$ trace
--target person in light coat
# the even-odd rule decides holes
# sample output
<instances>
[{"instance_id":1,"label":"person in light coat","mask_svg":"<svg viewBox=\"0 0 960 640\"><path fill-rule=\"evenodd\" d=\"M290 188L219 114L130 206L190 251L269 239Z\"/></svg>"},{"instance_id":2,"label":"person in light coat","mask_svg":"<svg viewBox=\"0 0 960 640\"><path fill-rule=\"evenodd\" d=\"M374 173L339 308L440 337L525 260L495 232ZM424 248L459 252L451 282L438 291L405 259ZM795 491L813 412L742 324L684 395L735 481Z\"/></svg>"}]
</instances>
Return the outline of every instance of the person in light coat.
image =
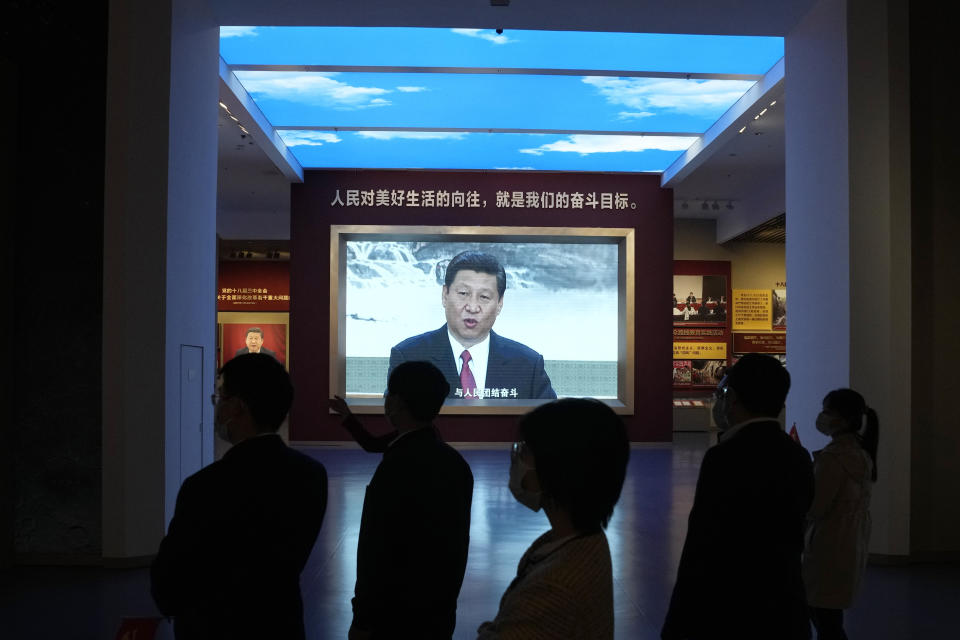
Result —
<instances>
[{"instance_id":1,"label":"person in light coat","mask_svg":"<svg viewBox=\"0 0 960 640\"><path fill-rule=\"evenodd\" d=\"M808 514L803 563L803 573L810 613L819 640L847 639L843 626L843 610L851 606L859 589L866 566L871 524L869 509L873 483L876 479L876 456L878 441L878 421L876 412L868 407L860 394L850 389L837 389L827 394L823 401L823 409L817 419L817 430L831 437L831 442L822 450L814 453L815 494L813 503Z\"/></svg>"}]
</instances>

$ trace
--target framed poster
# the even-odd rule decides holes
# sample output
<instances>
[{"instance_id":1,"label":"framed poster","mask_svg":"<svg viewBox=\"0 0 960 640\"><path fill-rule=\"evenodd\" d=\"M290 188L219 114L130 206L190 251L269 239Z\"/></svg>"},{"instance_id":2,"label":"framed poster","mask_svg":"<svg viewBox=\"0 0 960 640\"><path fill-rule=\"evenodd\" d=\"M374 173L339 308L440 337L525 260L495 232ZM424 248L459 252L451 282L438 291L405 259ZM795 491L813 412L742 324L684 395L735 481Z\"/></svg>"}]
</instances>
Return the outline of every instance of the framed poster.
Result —
<instances>
[{"instance_id":1,"label":"framed poster","mask_svg":"<svg viewBox=\"0 0 960 640\"><path fill-rule=\"evenodd\" d=\"M674 324L688 324L725 325L728 311L727 296L727 278L723 275L673 275L673 303L672 311Z\"/></svg>"},{"instance_id":2,"label":"framed poster","mask_svg":"<svg viewBox=\"0 0 960 640\"><path fill-rule=\"evenodd\" d=\"M449 379L451 394L444 406L443 413L521 413L556 396L596 397L623 414L633 412L634 253L632 229L536 227L446 227L331 225L331 277L330 392L350 399L355 413L382 412L383 394L392 364L409 358L433 361ZM490 336L486 384L461 390L451 341L471 338L472 334ZM479 299L462 304L456 296L470 294L471 283L461 292L459 271L447 270L453 259L469 253L490 263L494 275L469 269L463 272L491 280L487 306ZM543 367L544 376L529 375L527 367ZM529 380L547 380L550 392Z\"/></svg>"},{"instance_id":3,"label":"framed poster","mask_svg":"<svg viewBox=\"0 0 960 640\"><path fill-rule=\"evenodd\" d=\"M772 289L772 324L774 329L779 330L785 330L786 326L787 306L786 289Z\"/></svg>"},{"instance_id":4,"label":"framed poster","mask_svg":"<svg viewBox=\"0 0 960 640\"><path fill-rule=\"evenodd\" d=\"M272 356L289 369L289 314L285 312L218 312L218 366L222 366L225 362L238 355L258 351Z\"/></svg>"}]
</instances>

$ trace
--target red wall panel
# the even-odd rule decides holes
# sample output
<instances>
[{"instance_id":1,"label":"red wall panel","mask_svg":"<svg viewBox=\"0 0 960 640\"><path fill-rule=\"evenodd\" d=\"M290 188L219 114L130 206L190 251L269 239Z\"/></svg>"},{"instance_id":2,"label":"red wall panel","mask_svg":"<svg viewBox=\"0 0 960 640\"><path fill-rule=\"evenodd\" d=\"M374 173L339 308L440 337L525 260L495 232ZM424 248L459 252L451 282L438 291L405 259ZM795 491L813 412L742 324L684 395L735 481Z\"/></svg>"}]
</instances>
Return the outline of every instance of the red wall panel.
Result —
<instances>
[{"instance_id":1,"label":"red wall panel","mask_svg":"<svg viewBox=\"0 0 960 640\"><path fill-rule=\"evenodd\" d=\"M672 285L673 263L672 256L673 234L672 191L661 188L659 175L394 171L343 171L305 171L304 182L291 188L291 343L297 347L290 369L297 392L291 417L291 440L349 440L337 417L329 414L326 403L329 386L329 227L333 224L596 227L633 227L636 231L635 270L635 415L624 417L632 441L670 441L672 434L670 365L672 361L671 318L661 310ZM402 190L476 191L483 206L474 208L456 207L345 206L348 190ZM629 203L625 208L538 209L497 206L497 191L624 194ZM513 441L517 416L473 415L445 415L436 422L447 441ZM372 432L388 429L383 416L362 417Z\"/></svg>"}]
</instances>

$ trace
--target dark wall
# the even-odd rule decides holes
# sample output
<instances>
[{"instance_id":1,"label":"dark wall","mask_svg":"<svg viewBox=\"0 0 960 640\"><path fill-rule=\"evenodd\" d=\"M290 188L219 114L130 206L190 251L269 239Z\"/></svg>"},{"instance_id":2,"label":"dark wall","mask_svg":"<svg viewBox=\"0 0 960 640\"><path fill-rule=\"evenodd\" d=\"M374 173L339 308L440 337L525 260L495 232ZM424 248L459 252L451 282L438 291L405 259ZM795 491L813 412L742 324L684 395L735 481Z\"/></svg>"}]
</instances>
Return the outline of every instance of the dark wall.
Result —
<instances>
[{"instance_id":1,"label":"dark wall","mask_svg":"<svg viewBox=\"0 0 960 640\"><path fill-rule=\"evenodd\" d=\"M107 2L86 3L21 2L8 5L3 22L3 68L13 76L13 92L4 95L5 123L14 123L15 144L4 145L5 179L11 183L5 191L5 237L13 284L4 303L8 344L7 403L12 419L3 421L6 431L0 457L2 497L0 556L20 562L81 561L99 558L101 545L101 290L102 286L104 126Z\"/></svg>"},{"instance_id":2,"label":"dark wall","mask_svg":"<svg viewBox=\"0 0 960 640\"><path fill-rule=\"evenodd\" d=\"M957 240L960 236L960 219L955 202L958 161L955 137L944 133L956 129L955 111L943 108L934 97L935 87L944 86L943 61L956 58L956 50L942 15L934 4L911 2L910 7L910 77L912 265L912 399L913 421L911 428L911 555L918 558L960 555L960 427L955 400L960 346L957 336L960 301L956 293L960 264ZM882 415L880 447L884 447Z\"/></svg>"},{"instance_id":3,"label":"dark wall","mask_svg":"<svg viewBox=\"0 0 960 640\"><path fill-rule=\"evenodd\" d=\"M291 372L297 392L291 418L291 440L346 440L338 419L328 413L326 399L329 387L329 322L330 224L594 227L632 227L636 230L635 415L625 417L630 436L633 441L669 441L671 437L671 385L669 371L672 355L670 339L671 317L661 311L671 287L673 234L672 191L661 189L659 175L466 172L373 171L308 171L303 184L293 186L291 202ZM347 189L395 189L478 190L488 206L474 209L425 208L379 206L347 207L331 206L337 189L345 200ZM496 208L495 193L502 190L511 191L597 192L625 192L636 207L623 210ZM512 441L515 434L516 416L477 416L443 415L436 422L448 441ZM366 418L371 430L387 429L382 415Z\"/></svg>"}]
</instances>

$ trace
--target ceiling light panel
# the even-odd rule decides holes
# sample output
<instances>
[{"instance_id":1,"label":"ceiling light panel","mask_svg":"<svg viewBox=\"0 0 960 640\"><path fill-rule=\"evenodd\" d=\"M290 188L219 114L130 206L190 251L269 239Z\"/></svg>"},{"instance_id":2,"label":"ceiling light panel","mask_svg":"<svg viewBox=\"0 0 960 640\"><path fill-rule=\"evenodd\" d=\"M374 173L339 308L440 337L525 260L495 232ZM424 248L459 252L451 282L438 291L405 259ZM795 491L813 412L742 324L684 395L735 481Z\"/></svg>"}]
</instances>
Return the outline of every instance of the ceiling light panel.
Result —
<instances>
[{"instance_id":1,"label":"ceiling light panel","mask_svg":"<svg viewBox=\"0 0 960 640\"><path fill-rule=\"evenodd\" d=\"M369 73L304 73L265 71L235 71L237 77L273 126L309 126L486 128L672 132L701 134L755 83L742 80L690 80L675 78L515 75Z\"/></svg>"},{"instance_id":2,"label":"ceiling light panel","mask_svg":"<svg viewBox=\"0 0 960 640\"><path fill-rule=\"evenodd\" d=\"M374 66L543 68L735 74L763 74L783 56L783 39L778 37L690 35L522 30L507 30L498 35L493 29L384 28L357 27L221 27L221 55L228 64Z\"/></svg>"},{"instance_id":3,"label":"ceiling light panel","mask_svg":"<svg viewBox=\"0 0 960 640\"><path fill-rule=\"evenodd\" d=\"M585 171L663 171L784 55L782 38L605 33L453 29L305 27L221 27L221 57L303 167L514 169Z\"/></svg>"},{"instance_id":4,"label":"ceiling light panel","mask_svg":"<svg viewBox=\"0 0 960 640\"><path fill-rule=\"evenodd\" d=\"M696 139L661 136L642 136L551 135L539 134L369 131L333 132L282 130L278 132L301 165L316 168L397 168L539 170L657 172L677 158Z\"/></svg>"}]
</instances>

